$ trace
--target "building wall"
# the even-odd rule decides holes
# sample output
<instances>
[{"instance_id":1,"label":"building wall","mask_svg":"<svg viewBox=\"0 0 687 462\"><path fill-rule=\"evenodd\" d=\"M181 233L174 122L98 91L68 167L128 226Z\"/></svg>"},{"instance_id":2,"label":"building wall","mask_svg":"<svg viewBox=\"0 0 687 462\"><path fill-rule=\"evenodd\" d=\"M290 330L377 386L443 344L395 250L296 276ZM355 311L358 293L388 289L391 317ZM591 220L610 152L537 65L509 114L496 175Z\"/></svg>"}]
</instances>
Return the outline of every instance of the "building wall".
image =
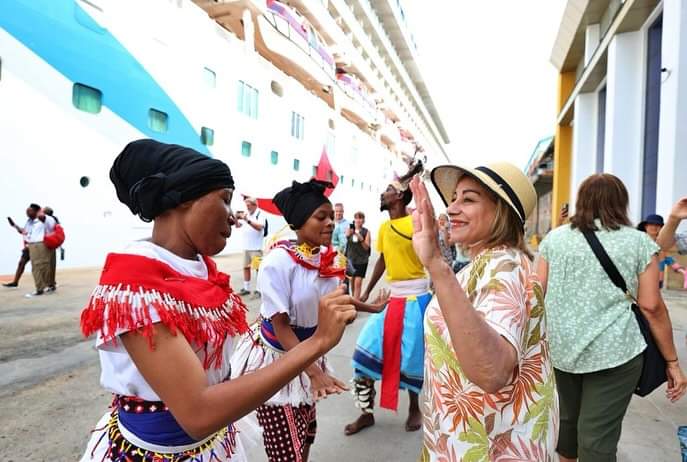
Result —
<instances>
[{"instance_id":1,"label":"building wall","mask_svg":"<svg viewBox=\"0 0 687 462\"><path fill-rule=\"evenodd\" d=\"M687 103L687 7L682 0L664 0L663 21L662 65L665 70L661 90L661 106L659 132L658 175L657 194L656 199L658 212L666 214L677 198L687 196L687 181L684 176L687 171Z\"/></svg>"},{"instance_id":2,"label":"building wall","mask_svg":"<svg viewBox=\"0 0 687 462\"><path fill-rule=\"evenodd\" d=\"M679 0L665 0L639 30L614 35L608 47L605 82L593 92L581 93L575 98L573 122L569 126L572 132L572 147L569 163L556 162L556 177L567 176L570 182L569 191L566 195L564 178L554 184L554 208L569 200L573 209L577 188L584 179L597 171L597 139L600 123L605 123L603 171L619 176L627 186L630 197L630 218L637 223L642 217L642 202L644 182L646 89L647 79L647 48L649 28L662 13L663 19L661 58L662 76L660 106L657 179L656 190L656 213L667 215L672 204L680 197L687 196L687 182L684 177L687 167L687 58L687 4ZM599 112L599 90L605 86L607 92L605 114ZM566 148L562 145L562 152L556 154L556 159L565 160ZM586 34L588 40L595 39L597 30L593 29ZM561 144L557 139L556 148Z\"/></svg>"}]
</instances>

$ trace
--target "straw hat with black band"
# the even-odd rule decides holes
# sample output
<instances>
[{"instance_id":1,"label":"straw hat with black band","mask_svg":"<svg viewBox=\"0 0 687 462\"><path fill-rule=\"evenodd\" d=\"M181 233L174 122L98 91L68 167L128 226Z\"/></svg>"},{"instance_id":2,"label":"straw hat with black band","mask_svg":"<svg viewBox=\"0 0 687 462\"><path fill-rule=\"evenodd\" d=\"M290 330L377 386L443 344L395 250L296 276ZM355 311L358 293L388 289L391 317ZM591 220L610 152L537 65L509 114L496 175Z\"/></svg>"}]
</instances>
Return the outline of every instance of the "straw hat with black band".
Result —
<instances>
[{"instance_id":1,"label":"straw hat with black band","mask_svg":"<svg viewBox=\"0 0 687 462\"><path fill-rule=\"evenodd\" d=\"M487 165L474 168L461 167L454 165L444 165L434 168L431 173L431 180L446 206L450 205L458 183L464 175L468 175L476 179L487 189L493 192L502 199L513 209L523 225L535 207L537 199L535 189L525 174L513 164L506 162L497 162Z\"/></svg>"}]
</instances>

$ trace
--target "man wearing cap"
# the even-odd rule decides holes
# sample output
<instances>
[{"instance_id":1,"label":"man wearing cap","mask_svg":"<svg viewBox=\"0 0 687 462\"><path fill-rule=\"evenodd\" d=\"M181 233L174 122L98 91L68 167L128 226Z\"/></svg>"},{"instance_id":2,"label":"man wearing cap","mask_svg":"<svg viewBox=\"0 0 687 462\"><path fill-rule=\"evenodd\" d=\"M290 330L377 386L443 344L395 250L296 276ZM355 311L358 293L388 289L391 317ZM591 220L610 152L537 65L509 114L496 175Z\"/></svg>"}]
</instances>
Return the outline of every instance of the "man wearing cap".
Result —
<instances>
[{"instance_id":1,"label":"man wearing cap","mask_svg":"<svg viewBox=\"0 0 687 462\"><path fill-rule=\"evenodd\" d=\"M345 427L345 435L352 435L367 427L374 425L373 407L376 393L373 382L381 380L380 407L397 411L399 389L408 389L410 405L405 431L418 431L421 425L421 413L419 407L418 396L423 384L424 340L423 322L424 312L431 298L428 279L423 266L414 251L412 241L413 229L412 218L407 212L407 207L413 197L409 187L410 180L423 169L419 162L404 176L390 184L381 196L381 211L388 211L390 219L380 226L377 241L377 250L380 254L369 283L361 296L361 301L365 301L384 272L390 288L391 297L384 311L369 317L358 338L352 362L355 373L353 391L357 406L363 412L356 420Z\"/></svg>"},{"instance_id":2,"label":"man wearing cap","mask_svg":"<svg viewBox=\"0 0 687 462\"><path fill-rule=\"evenodd\" d=\"M236 228L242 228L243 246L244 251L243 270L244 281L243 286L239 294L243 296L250 294L251 276L251 271L253 259L262 257L262 246L267 224L266 220L258 209L257 204L257 199L245 195L244 200L247 212L237 212L237 219ZM257 290L254 295L259 296Z\"/></svg>"}]
</instances>

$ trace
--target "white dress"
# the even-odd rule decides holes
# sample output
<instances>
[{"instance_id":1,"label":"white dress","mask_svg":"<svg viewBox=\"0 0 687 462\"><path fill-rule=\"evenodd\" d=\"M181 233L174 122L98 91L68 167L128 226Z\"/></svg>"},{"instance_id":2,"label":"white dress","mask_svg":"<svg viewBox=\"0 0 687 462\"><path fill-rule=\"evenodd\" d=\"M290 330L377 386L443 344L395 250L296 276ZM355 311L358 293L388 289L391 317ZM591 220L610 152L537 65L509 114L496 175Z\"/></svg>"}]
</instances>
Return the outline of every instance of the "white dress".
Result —
<instances>
[{"instance_id":1,"label":"white dress","mask_svg":"<svg viewBox=\"0 0 687 462\"><path fill-rule=\"evenodd\" d=\"M257 288L262 297L260 312L261 318L270 320L274 315L281 313L288 314L292 326L311 328L317 327L319 301L321 297L335 290L340 282L336 277L321 278L317 270L307 268L295 262L285 248L275 247L263 258L258 275ZM251 329L249 333L242 336L232 357L232 377L250 373L265 367L280 358L283 353L269 345L260 337L260 320ZM273 406L310 404L314 403L308 375L304 371L269 399L265 404ZM316 362L322 369L332 373L324 356ZM311 262L318 263L316 256Z\"/></svg>"},{"instance_id":2,"label":"white dress","mask_svg":"<svg viewBox=\"0 0 687 462\"><path fill-rule=\"evenodd\" d=\"M159 397L145 380L123 346L121 340L104 342L99 333L96 340L101 366L100 384L106 389L117 395L138 397L148 401L160 401ZM184 259L149 241L137 241L128 246L123 253L148 257L165 263L181 274L203 279L208 279L208 269L203 259L193 260ZM239 462L247 460L244 446L248 440L256 439L257 426L246 419L240 426L239 434L248 438L237 438L233 454L227 456L218 437L216 444L199 454L209 460L211 453L220 458L211 460ZM106 412L96 426L89 441L81 462L96 461L111 461L105 456L108 450L107 437L107 425L111 417L111 412ZM233 345L233 338L227 338L222 349L222 359L220 367L206 369L208 384L214 385L230 379L230 361ZM198 445L183 447L162 447L146 443L129 432L120 424L120 430L127 440L144 449L163 453L168 452L181 452ZM211 352L198 345L192 345L201 362ZM160 318L154 308L150 307L149 312L153 322L159 322ZM118 329L117 335L125 334L126 329Z\"/></svg>"}]
</instances>

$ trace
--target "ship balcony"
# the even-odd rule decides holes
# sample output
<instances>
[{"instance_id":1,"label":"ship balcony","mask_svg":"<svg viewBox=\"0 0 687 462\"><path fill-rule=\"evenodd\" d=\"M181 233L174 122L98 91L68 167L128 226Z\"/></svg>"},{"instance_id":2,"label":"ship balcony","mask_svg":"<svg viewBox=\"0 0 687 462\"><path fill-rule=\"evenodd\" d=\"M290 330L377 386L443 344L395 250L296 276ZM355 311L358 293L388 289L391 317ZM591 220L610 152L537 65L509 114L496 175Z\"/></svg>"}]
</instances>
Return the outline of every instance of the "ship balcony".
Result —
<instances>
[{"instance_id":1,"label":"ship balcony","mask_svg":"<svg viewBox=\"0 0 687 462\"><path fill-rule=\"evenodd\" d=\"M244 41L247 39L243 22L243 13L247 10L254 16L260 14L261 9L257 3L252 0L193 0L193 2L204 10L208 15L212 19L222 26L236 35L239 39Z\"/></svg>"},{"instance_id":2,"label":"ship balcony","mask_svg":"<svg viewBox=\"0 0 687 462\"><path fill-rule=\"evenodd\" d=\"M411 141L401 139L397 146L397 149L399 153L405 156L413 157L416 152L416 144Z\"/></svg>"},{"instance_id":3,"label":"ship balcony","mask_svg":"<svg viewBox=\"0 0 687 462\"><path fill-rule=\"evenodd\" d=\"M338 86L340 95L336 96L336 103L343 117L363 129L368 129L373 125L377 124L379 112L373 99L356 78L346 73L337 73Z\"/></svg>"},{"instance_id":4,"label":"ship balcony","mask_svg":"<svg viewBox=\"0 0 687 462\"><path fill-rule=\"evenodd\" d=\"M257 16L258 33L257 37L258 51L283 71L296 79L328 103L334 109L334 101L333 88L335 80L335 65L333 56L328 50L323 41L309 23L293 9L275 0L267 0L267 8L262 15Z\"/></svg>"},{"instance_id":5,"label":"ship balcony","mask_svg":"<svg viewBox=\"0 0 687 462\"><path fill-rule=\"evenodd\" d=\"M332 45L337 43L342 39L343 34L336 21L331 15L326 6L321 0L289 0L288 3L298 11L302 13L315 28L324 38L328 44Z\"/></svg>"},{"instance_id":6,"label":"ship balcony","mask_svg":"<svg viewBox=\"0 0 687 462\"><path fill-rule=\"evenodd\" d=\"M382 124L378 132L379 136L381 142L386 145L390 149L395 152L401 142L401 138L399 130L396 124L387 118Z\"/></svg>"},{"instance_id":7,"label":"ship balcony","mask_svg":"<svg viewBox=\"0 0 687 462\"><path fill-rule=\"evenodd\" d=\"M398 151L402 154L414 157L419 145L416 143L415 138L411 131L404 127L403 125L399 124L398 128L400 136L400 141L398 145Z\"/></svg>"}]
</instances>

